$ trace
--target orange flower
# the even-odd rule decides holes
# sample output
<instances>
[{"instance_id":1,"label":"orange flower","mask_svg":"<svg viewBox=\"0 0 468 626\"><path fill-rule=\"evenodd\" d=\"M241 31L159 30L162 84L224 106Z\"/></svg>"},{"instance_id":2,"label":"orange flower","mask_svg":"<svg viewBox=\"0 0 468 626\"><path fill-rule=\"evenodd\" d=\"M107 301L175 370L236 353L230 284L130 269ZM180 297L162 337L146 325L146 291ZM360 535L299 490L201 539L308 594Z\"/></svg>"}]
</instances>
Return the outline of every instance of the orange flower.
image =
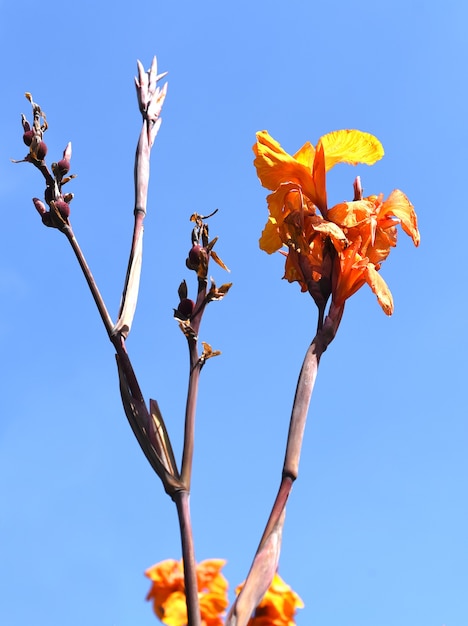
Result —
<instances>
[{"instance_id":1,"label":"orange flower","mask_svg":"<svg viewBox=\"0 0 468 626\"><path fill-rule=\"evenodd\" d=\"M305 607L302 600L282 579L277 573L275 576L268 590L249 621L247 626L294 626L296 609ZM241 585L235 590L238 595L243 585Z\"/></svg>"},{"instance_id":2,"label":"orange flower","mask_svg":"<svg viewBox=\"0 0 468 626\"><path fill-rule=\"evenodd\" d=\"M308 141L293 157L285 152L278 142L273 139L266 130L256 133L257 141L253 148L256 157L254 161L258 176L263 186L274 191L284 182L294 182L308 200L317 206L322 213L326 213L326 200L325 173L338 163L346 163L355 165L359 163L373 164L383 156L384 152L382 146L378 140L368 133L356 130L340 130L325 135L320 138L316 148Z\"/></svg>"},{"instance_id":3,"label":"orange flower","mask_svg":"<svg viewBox=\"0 0 468 626\"><path fill-rule=\"evenodd\" d=\"M167 560L153 566L146 571L145 575L152 580L152 585L146 599L153 602L154 612L163 623L169 626L187 626L187 616L182 561ZM223 622L222 617L228 604L227 593L228 583L220 571L226 562L219 559L204 560L197 565L197 577L201 617L203 626L222 626Z\"/></svg>"},{"instance_id":4,"label":"orange flower","mask_svg":"<svg viewBox=\"0 0 468 626\"><path fill-rule=\"evenodd\" d=\"M260 248L270 254L287 245L285 277L289 282L298 281L303 292L308 290L322 311L331 292L335 304L340 306L366 282L371 286L385 312L390 315L393 310L391 294L378 272L381 262L386 259L397 238L396 227L399 223L417 247L420 240L414 209L407 197L399 190L394 190L386 200L380 195L338 204L331 209L327 208L325 173L336 164L342 162L351 164L364 163L371 165L383 156L383 149L379 141L370 134L355 130L343 130L330 133L320 138L316 148L307 142L294 156L288 155L266 131L257 132L257 142L254 146L255 159L254 164L262 184L273 191L267 198L270 216L260 239Z\"/></svg>"},{"instance_id":5,"label":"orange flower","mask_svg":"<svg viewBox=\"0 0 468 626\"><path fill-rule=\"evenodd\" d=\"M384 280L377 272L378 266L374 265L367 257L363 257L359 252L361 241L359 238L342 253L337 258L333 275L332 299L334 304L338 307L342 306L346 300L359 290L365 283L369 284L384 312L388 315L393 314L393 300L392 295L387 285Z\"/></svg>"}]
</instances>

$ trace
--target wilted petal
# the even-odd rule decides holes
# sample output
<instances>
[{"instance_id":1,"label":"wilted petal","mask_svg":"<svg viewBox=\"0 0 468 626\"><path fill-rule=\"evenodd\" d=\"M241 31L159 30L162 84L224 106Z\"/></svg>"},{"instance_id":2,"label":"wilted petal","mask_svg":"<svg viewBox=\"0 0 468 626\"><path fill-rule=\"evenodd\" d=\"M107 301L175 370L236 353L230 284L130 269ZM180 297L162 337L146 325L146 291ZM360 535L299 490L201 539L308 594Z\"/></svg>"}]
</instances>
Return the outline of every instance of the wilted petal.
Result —
<instances>
[{"instance_id":1,"label":"wilted petal","mask_svg":"<svg viewBox=\"0 0 468 626\"><path fill-rule=\"evenodd\" d=\"M318 217L314 220L313 227L314 231L319 232L323 235L330 237L334 246L337 251L342 251L346 246L348 242L347 238L342 229L336 224L332 222L325 220L321 219L317 216Z\"/></svg>"},{"instance_id":2,"label":"wilted petal","mask_svg":"<svg viewBox=\"0 0 468 626\"><path fill-rule=\"evenodd\" d=\"M342 227L351 228L355 227L360 223L370 218L375 209L374 204L367 200L358 200L360 201L344 202L340 203L329 209L327 218Z\"/></svg>"},{"instance_id":3,"label":"wilted petal","mask_svg":"<svg viewBox=\"0 0 468 626\"><path fill-rule=\"evenodd\" d=\"M327 134L319 138L325 152L325 162L326 172L338 163L347 163L353 165L360 163L371 165L383 157L384 153L383 147L379 140L371 134L357 130L339 130Z\"/></svg>"},{"instance_id":4,"label":"wilted petal","mask_svg":"<svg viewBox=\"0 0 468 626\"><path fill-rule=\"evenodd\" d=\"M379 303L386 315L392 315L394 308L392 295L385 281L376 270L373 264L369 263L367 267L366 275L366 281L369 285L377 297Z\"/></svg>"},{"instance_id":5,"label":"wilted petal","mask_svg":"<svg viewBox=\"0 0 468 626\"><path fill-rule=\"evenodd\" d=\"M381 209L381 213L388 215L392 215L399 219L404 232L410 236L417 247L420 242L420 235L417 224L417 217L413 206L405 194L396 188L383 203Z\"/></svg>"}]
</instances>

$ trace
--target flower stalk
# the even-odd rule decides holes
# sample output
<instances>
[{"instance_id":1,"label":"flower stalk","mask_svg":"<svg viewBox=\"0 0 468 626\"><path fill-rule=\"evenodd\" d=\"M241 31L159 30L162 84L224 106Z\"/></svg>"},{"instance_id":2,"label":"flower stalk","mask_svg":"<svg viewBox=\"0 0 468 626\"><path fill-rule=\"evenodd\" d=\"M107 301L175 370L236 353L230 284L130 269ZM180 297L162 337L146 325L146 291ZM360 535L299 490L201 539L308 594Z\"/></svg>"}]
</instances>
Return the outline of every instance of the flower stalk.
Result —
<instances>
[{"instance_id":1,"label":"flower stalk","mask_svg":"<svg viewBox=\"0 0 468 626\"><path fill-rule=\"evenodd\" d=\"M318 308L317 333L307 349L299 375L292 407L279 488L245 582L225 621L225 626L243 626L270 623L291 625L295 609L303 603L277 575L287 500L298 474L306 422L321 357L335 337L341 321L346 301L367 282L384 312L391 316L394 298L379 272L391 249L396 246L398 225L419 246L420 237L414 208L404 193L396 189L385 199L383 194L364 197L360 177L353 182L353 200L329 207L326 185L326 172L338 163L371 165L383 157L383 148L375 136L355 130L343 130L323 135L315 147L308 141L295 155L289 155L265 130L257 133L254 163L261 183L272 192L267 197L269 216L260 240L260 248L270 254L279 251L286 257L284 278L300 285L301 291L309 293ZM153 599L156 614L169 626L221 626L221 618L227 605L227 583L220 572L225 562L217 559L196 564L190 509L190 496L195 440L195 422L201 370L208 359L221 353L203 341L200 353L199 334L205 308L210 302L222 299L230 289L231 282L218 286L208 276L210 259L229 271L214 249L218 237L210 240L207 221L217 210L205 217L195 213L190 218L194 224L186 266L197 274L196 298L190 300L185 280L178 288L179 302L174 314L188 343L189 371L180 472L159 404L153 398L146 403L126 347L138 300L143 250L143 225L147 209L151 149L161 124L161 112L167 91L167 82L161 89L157 83L165 74L158 74L155 57L147 73L139 61L135 83L142 124L135 155L134 178L135 193L133 229L129 256L117 321L113 322L70 223L70 204L74 194L64 192L63 186L75 177L69 174L72 150L69 142L60 160L48 167L45 160L48 149L43 137L49 126L45 114L30 94L26 94L33 111L32 127L22 115L23 139L29 151L22 161L32 163L43 175L46 186L43 200L34 197L33 203L45 226L57 229L66 236L83 273L116 356L121 398L126 417L143 452L176 506L181 540L182 562L167 561L145 572L154 582L147 599ZM282 612L282 622L270 616L268 598L273 598L274 610Z\"/></svg>"}]
</instances>

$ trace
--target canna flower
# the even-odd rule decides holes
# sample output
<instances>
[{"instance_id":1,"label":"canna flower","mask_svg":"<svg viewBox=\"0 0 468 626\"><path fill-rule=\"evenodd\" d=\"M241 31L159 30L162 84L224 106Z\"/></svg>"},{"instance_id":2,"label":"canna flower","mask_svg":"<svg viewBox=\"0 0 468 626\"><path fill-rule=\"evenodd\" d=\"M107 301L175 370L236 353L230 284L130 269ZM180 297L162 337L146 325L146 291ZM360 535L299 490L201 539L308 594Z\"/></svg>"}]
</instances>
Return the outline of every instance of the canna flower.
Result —
<instances>
[{"instance_id":1,"label":"canna flower","mask_svg":"<svg viewBox=\"0 0 468 626\"><path fill-rule=\"evenodd\" d=\"M159 563L146 570L145 574L152 582L151 588L147 595L146 599L153 602L153 609L158 618L165 624L169 626L186 626L187 618L183 566L182 561L168 560ZM222 617L228 604L227 593L228 583L220 571L226 562L219 559L204 560L197 565L197 577L201 617L203 626L222 626L223 622Z\"/></svg>"},{"instance_id":2,"label":"canna flower","mask_svg":"<svg viewBox=\"0 0 468 626\"><path fill-rule=\"evenodd\" d=\"M247 626L294 626L296 609L304 607L303 601L282 579L277 573L275 576L268 590L249 621ZM236 590L237 595L240 592L242 584Z\"/></svg>"},{"instance_id":3,"label":"canna flower","mask_svg":"<svg viewBox=\"0 0 468 626\"><path fill-rule=\"evenodd\" d=\"M394 311L391 293L378 272L382 261L386 259L397 240L397 224L419 245L420 238L414 209L407 197L399 190L394 190L385 201L383 196L357 197L351 202L343 202L329 209L327 205L326 172L338 163L356 164L361 163L372 165L384 155L380 142L370 134L355 130L342 130L329 133L320 138L316 148L308 142L292 157L265 131L257 133L254 164L262 185L273 191L267 198L269 217L259 242L260 248L270 254L279 250L286 254L285 277L289 282L299 281L302 291L309 291L322 312L330 295L334 304L340 306L366 282L370 285L385 313L389 315Z\"/></svg>"}]
</instances>

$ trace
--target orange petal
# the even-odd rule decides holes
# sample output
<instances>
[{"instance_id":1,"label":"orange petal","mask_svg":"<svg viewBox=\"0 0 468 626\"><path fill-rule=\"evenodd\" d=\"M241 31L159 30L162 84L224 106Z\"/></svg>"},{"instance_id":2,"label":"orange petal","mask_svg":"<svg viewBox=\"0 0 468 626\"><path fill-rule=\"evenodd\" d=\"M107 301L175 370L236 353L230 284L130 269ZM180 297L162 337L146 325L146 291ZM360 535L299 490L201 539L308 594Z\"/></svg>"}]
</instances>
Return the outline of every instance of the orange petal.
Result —
<instances>
[{"instance_id":1,"label":"orange petal","mask_svg":"<svg viewBox=\"0 0 468 626\"><path fill-rule=\"evenodd\" d=\"M261 131L256 133L257 141L253 148L256 157L254 163L257 170L257 174L263 186L274 191L283 183L290 181L298 182L302 188L304 194L315 203L316 199L315 187L313 183L310 166L308 162L312 153L310 147L306 144L299 152L299 160L285 152L279 143L271 137L267 131Z\"/></svg>"},{"instance_id":2,"label":"orange petal","mask_svg":"<svg viewBox=\"0 0 468 626\"><path fill-rule=\"evenodd\" d=\"M326 236L330 237L334 246L337 251L340 251L344 249L348 242L346 236L340 227L336 224L327 220L323 220L319 222L318 221L312 225L313 230L322 234Z\"/></svg>"},{"instance_id":3,"label":"orange petal","mask_svg":"<svg viewBox=\"0 0 468 626\"><path fill-rule=\"evenodd\" d=\"M405 194L396 188L383 203L381 208L381 212L392 215L399 219L404 232L410 236L417 247L420 242L420 235L417 224L417 217L413 206Z\"/></svg>"},{"instance_id":4,"label":"orange petal","mask_svg":"<svg viewBox=\"0 0 468 626\"><path fill-rule=\"evenodd\" d=\"M313 165L312 176L315 188L316 196L315 203L325 218L327 215L327 204L326 181L325 155L322 143L319 140Z\"/></svg>"},{"instance_id":5,"label":"orange petal","mask_svg":"<svg viewBox=\"0 0 468 626\"><path fill-rule=\"evenodd\" d=\"M361 163L371 165L382 158L384 154L383 146L378 139L371 134L357 130L339 130L327 134L319 139L325 151L325 166L327 171L337 164L342 162L354 165Z\"/></svg>"},{"instance_id":6,"label":"orange petal","mask_svg":"<svg viewBox=\"0 0 468 626\"><path fill-rule=\"evenodd\" d=\"M283 245L283 243L278 233L278 228L275 219L270 217L265 227L259 240L260 249L270 254L271 254L279 250Z\"/></svg>"},{"instance_id":7,"label":"orange petal","mask_svg":"<svg viewBox=\"0 0 468 626\"><path fill-rule=\"evenodd\" d=\"M306 142L300 149L299 151L294 154L294 159L300 163L304 165L311 171L314 160L315 154L315 148L310 142Z\"/></svg>"},{"instance_id":8,"label":"orange petal","mask_svg":"<svg viewBox=\"0 0 468 626\"><path fill-rule=\"evenodd\" d=\"M370 287L377 297L379 303L386 315L392 315L394 308L392 295L385 281L376 270L373 264L369 263L366 272L367 276L366 280Z\"/></svg>"},{"instance_id":9,"label":"orange petal","mask_svg":"<svg viewBox=\"0 0 468 626\"><path fill-rule=\"evenodd\" d=\"M369 218L372 214L374 210L374 204L367 200L358 200L360 201L343 202L336 205L329 210L327 215L328 219L341 226L341 227L352 228L357 226L361 222Z\"/></svg>"}]
</instances>

